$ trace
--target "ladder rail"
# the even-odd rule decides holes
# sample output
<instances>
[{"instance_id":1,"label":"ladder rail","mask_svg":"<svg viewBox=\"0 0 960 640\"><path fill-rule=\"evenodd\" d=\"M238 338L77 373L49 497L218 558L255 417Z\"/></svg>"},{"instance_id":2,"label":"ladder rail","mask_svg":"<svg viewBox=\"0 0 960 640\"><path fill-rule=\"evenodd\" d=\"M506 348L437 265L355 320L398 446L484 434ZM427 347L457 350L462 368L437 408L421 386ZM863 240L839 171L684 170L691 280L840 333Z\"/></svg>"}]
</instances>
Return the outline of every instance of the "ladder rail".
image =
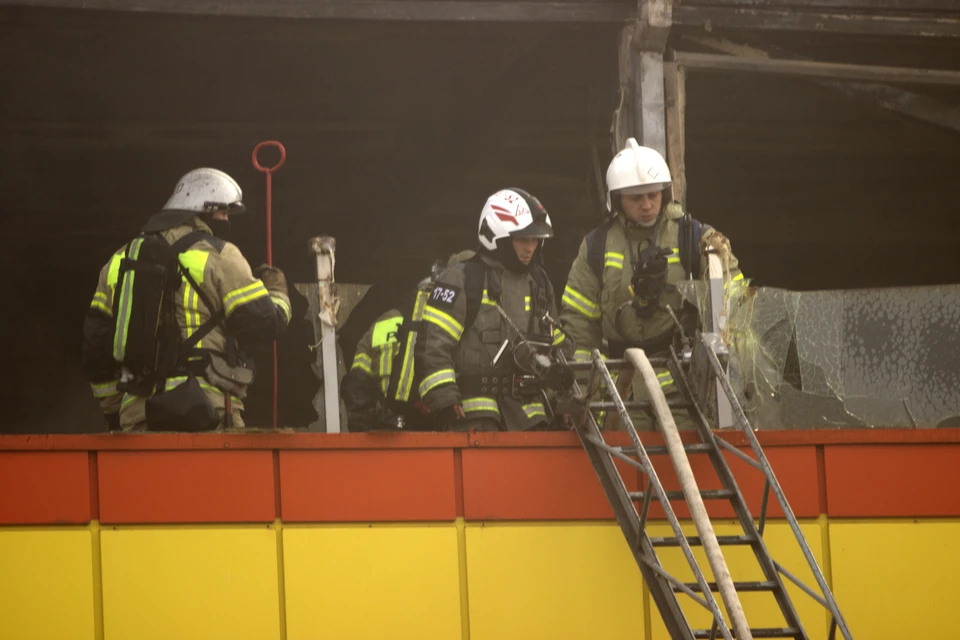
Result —
<instances>
[{"instance_id":1,"label":"ladder rail","mask_svg":"<svg viewBox=\"0 0 960 640\"><path fill-rule=\"evenodd\" d=\"M590 460L618 523L664 622L671 638L682 640L694 640L693 630L687 623L675 593L671 590L658 587L662 579L653 567L660 565L654 549L640 524L634 504L610 454L592 446L590 438L601 438L599 426L586 403L584 417L576 432ZM576 385L575 394L586 400ZM595 373L591 371L591 378L595 378ZM591 383L587 388L594 388Z\"/></svg>"},{"instance_id":2,"label":"ladder rail","mask_svg":"<svg viewBox=\"0 0 960 640\"><path fill-rule=\"evenodd\" d=\"M704 503L704 497L699 488L674 419L655 371L642 349L626 349L625 355L640 375L650 400L653 404L656 421L660 428L693 521L702 542L702 546L714 575L720 594L737 635L738 639L753 639L732 577L722 552Z\"/></svg>"},{"instance_id":3,"label":"ladder rail","mask_svg":"<svg viewBox=\"0 0 960 640\"><path fill-rule=\"evenodd\" d=\"M781 486L743 410L716 354L709 344L705 336L701 334L700 338L714 373L729 402L732 411L734 422L747 439L775 496L813 574L828 605L828 609L845 640L852 640L852 635L831 591L823 573L801 531L796 517L786 498ZM695 410L699 412L699 406Z\"/></svg>"},{"instance_id":4,"label":"ladder rail","mask_svg":"<svg viewBox=\"0 0 960 640\"><path fill-rule=\"evenodd\" d=\"M598 349L593 349L591 356L594 366L590 377L595 378L595 373L599 373L617 407L617 411L623 424L628 432L636 453L650 484L650 488L656 495L675 535L680 542L681 549L701 588L710 610L726 640L732 640L731 633L695 557L659 478L633 424L621 395L616 390L616 384L609 372ZM596 426L587 403L586 412L589 416L591 426ZM631 501L631 510L636 513L635 507ZM645 532L641 532L642 538L647 539ZM662 394L658 382L656 389ZM595 388L591 383L587 389ZM598 430L595 436L601 437Z\"/></svg>"},{"instance_id":5,"label":"ladder rail","mask_svg":"<svg viewBox=\"0 0 960 640\"><path fill-rule=\"evenodd\" d=\"M761 516L761 528L757 527L752 515L747 507L747 503L719 446L724 441L711 430L705 414L696 397L691 393L689 385L675 352L671 350L671 373L681 395L691 398L692 402L691 410L696 430L704 442L712 445L708 452L714 469L723 486L734 494L730 503L744 533L753 540L751 546L754 556L764 575L766 580L776 583L777 587L774 591L774 596L788 626L800 630L798 636L804 640L808 637L801 622L770 553L762 536L767 505L763 506ZM756 469L763 471L759 464L748 459ZM748 458L744 453L737 451L742 456Z\"/></svg>"}]
</instances>

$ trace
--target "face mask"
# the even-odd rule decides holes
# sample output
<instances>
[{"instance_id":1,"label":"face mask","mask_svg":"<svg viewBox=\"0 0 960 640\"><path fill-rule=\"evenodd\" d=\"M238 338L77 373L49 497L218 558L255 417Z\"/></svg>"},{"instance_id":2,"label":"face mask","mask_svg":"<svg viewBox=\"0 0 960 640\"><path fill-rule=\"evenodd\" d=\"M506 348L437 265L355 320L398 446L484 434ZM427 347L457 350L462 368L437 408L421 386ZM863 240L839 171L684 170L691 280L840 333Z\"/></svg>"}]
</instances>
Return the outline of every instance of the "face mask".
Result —
<instances>
[{"instance_id":1,"label":"face mask","mask_svg":"<svg viewBox=\"0 0 960 640\"><path fill-rule=\"evenodd\" d=\"M229 219L225 220L218 220L213 218L212 214L202 214L200 217L203 222L209 226L214 236L221 239L230 241L231 237L231 224Z\"/></svg>"}]
</instances>

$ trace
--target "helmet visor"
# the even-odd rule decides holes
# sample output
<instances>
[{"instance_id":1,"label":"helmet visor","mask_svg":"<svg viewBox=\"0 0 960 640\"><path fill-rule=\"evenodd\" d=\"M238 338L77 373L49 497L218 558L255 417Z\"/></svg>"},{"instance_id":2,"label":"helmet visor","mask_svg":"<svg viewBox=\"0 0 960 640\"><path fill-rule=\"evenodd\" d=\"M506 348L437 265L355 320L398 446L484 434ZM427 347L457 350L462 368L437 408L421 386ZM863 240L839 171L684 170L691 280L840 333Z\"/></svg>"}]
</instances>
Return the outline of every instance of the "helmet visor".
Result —
<instances>
[{"instance_id":1,"label":"helmet visor","mask_svg":"<svg viewBox=\"0 0 960 640\"><path fill-rule=\"evenodd\" d=\"M543 219L541 219L533 222L533 223L522 229L511 232L509 237L523 237L546 238L553 237L553 231L552 226Z\"/></svg>"}]
</instances>

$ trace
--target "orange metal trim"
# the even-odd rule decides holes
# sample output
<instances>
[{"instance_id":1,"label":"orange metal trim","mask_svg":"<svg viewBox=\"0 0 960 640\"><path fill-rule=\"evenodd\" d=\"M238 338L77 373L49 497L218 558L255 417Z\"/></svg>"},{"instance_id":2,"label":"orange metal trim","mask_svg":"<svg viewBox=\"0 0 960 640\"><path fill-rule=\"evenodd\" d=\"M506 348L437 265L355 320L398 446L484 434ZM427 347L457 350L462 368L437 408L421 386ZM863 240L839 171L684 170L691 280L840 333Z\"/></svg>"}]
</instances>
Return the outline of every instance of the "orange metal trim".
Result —
<instances>
[{"instance_id":1,"label":"orange metal trim","mask_svg":"<svg viewBox=\"0 0 960 640\"><path fill-rule=\"evenodd\" d=\"M0 525L53 524L85 524L91 520L91 495L88 456L85 452L28 452L0 453Z\"/></svg>"},{"instance_id":2,"label":"orange metal trim","mask_svg":"<svg viewBox=\"0 0 960 640\"><path fill-rule=\"evenodd\" d=\"M901 445L851 445L825 448L826 483L829 515L835 517L960 517L960 493L956 489L960 484L960 445L931 444Z\"/></svg>"},{"instance_id":3,"label":"orange metal trim","mask_svg":"<svg viewBox=\"0 0 960 640\"><path fill-rule=\"evenodd\" d=\"M125 524L273 522L275 517L273 458L270 451L215 452L211 451L141 451L137 452L102 452L98 459L101 523Z\"/></svg>"},{"instance_id":4,"label":"orange metal trim","mask_svg":"<svg viewBox=\"0 0 960 640\"><path fill-rule=\"evenodd\" d=\"M321 450L317 451L280 451L281 510L283 522L453 521L456 516L454 454L452 450L412 450L390 451L384 450L342 451Z\"/></svg>"},{"instance_id":5,"label":"orange metal trim","mask_svg":"<svg viewBox=\"0 0 960 640\"><path fill-rule=\"evenodd\" d=\"M792 446L788 447L769 447L764 450L786 495L788 501L796 516L814 518L820 514L816 446ZM739 488L747 502L752 515L760 517L764 480L760 472L732 454L725 454ZM700 490L721 489L720 482L706 454L690 455L690 461ZM668 455L658 455L653 457L658 476L667 491L681 489ZM735 515L728 500L705 500L709 516L719 518L729 518ZM771 491L768 503L768 517L781 518L783 513L775 497ZM689 518L689 512L682 500L671 503L680 518ZM652 518L664 518L662 509L655 502L651 507L650 514ZM753 459L752 450L740 448Z\"/></svg>"},{"instance_id":6,"label":"orange metal trim","mask_svg":"<svg viewBox=\"0 0 960 640\"><path fill-rule=\"evenodd\" d=\"M0 435L0 451L26 451L79 450L87 451L146 450L303 449L437 449L488 447L500 448L509 447L578 447L579 443L574 433L556 432L513 433L473 433L325 434L324 433L282 432L227 434L166 434ZM924 429L863 429L772 431L758 431L757 436L764 446L871 444L960 443L960 428ZM737 445L747 445L745 438L737 431L721 431L718 435ZM644 433L641 437L646 444L663 444L659 434ZM606 434L614 442L624 434Z\"/></svg>"},{"instance_id":7,"label":"orange metal trim","mask_svg":"<svg viewBox=\"0 0 960 640\"><path fill-rule=\"evenodd\" d=\"M580 450L567 448L535 449L468 449L463 452L463 477L465 516L467 520L549 520L612 519L614 515L586 455ZM636 476L624 463L620 468L630 491L636 491L638 487Z\"/></svg>"}]
</instances>

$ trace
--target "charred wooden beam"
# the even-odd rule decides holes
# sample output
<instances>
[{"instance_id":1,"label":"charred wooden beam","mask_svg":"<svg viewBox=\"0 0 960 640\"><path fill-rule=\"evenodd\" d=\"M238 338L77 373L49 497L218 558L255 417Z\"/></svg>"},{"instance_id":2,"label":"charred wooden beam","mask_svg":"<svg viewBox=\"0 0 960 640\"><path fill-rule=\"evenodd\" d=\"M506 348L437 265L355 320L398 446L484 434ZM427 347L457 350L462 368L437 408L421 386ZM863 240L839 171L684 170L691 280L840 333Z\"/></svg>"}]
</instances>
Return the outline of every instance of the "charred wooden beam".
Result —
<instances>
[{"instance_id":1,"label":"charred wooden beam","mask_svg":"<svg viewBox=\"0 0 960 640\"><path fill-rule=\"evenodd\" d=\"M689 69L701 69L719 71L764 73L785 76L826 78L836 80L849 80L917 84L960 86L960 71L955 71L819 62L798 60L745 58L736 56L697 53L677 52L676 57L677 61Z\"/></svg>"},{"instance_id":2,"label":"charred wooden beam","mask_svg":"<svg viewBox=\"0 0 960 640\"><path fill-rule=\"evenodd\" d=\"M666 102L667 156L672 178L672 199L687 206L685 168L685 119L686 97L686 73L684 68L676 62L669 62L664 65L664 82Z\"/></svg>"},{"instance_id":3,"label":"charred wooden beam","mask_svg":"<svg viewBox=\"0 0 960 640\"><path fill-rule=\"evenodd\" d=\"M868 103L888 111L955 131L960 132L960 108L948 105L927 96L900 88L880 83L857 82L817 79L809 79L821 86L829 88L857 100ZM767 47L763 49L718 38L699 36L684 36L683 40L692 43L731 55L760 59L769 59L773 53L784 58L788 53L778 48Z\"/></svg>"},{"instance_id":4,"label":"charred wooden beam","mask_svg":"<svg viewBox=\"0 0 960 640\"><path fill-rule=\"evenodd\" d=\"M636 5L629 2L540 1L412 0L233 0L227 2L221 0L0 0L0 5L57 8L226 16L403 21L517 22L625 22L636 17Z\"/></svg>"},{"instance_id":5,"label":"charred wooden beam","mask_svg":"<svg viewBox=\"0 0 960 640\"><path fill-rule=\"evenodd\" d=\"M861 10L881 11L938 12L947 13L956 12L957 8L956 0L690 0L684 6L709 7L735 7L776 8L809 9L828 9L840 11Z\"/></svg>"},{"instance_id":6,"label":"charred wooden beam","mask_svg":"<svg viewBox=\"0 0 960 640\"><path fill-rule=\"evenodd\" d=\"M643 145L657 150L661 155L666 156L666 135L663 60L663 55L672 22L673 0L647 0L641 5L634 41L638 51L634 91L634 123L639 125L636 135Z\"/></svg>"},{"instance_id":7,"label":"charred wooden beam","mask_svg":"<svg viewBox=\"0 0 960 640\"><path fill-rule=\"evenodd\" d=\"M674 24L685 27L701 27L711 29L748 29L802 31L822 33L838 33L882 36L960 38L960 21L955 11L948 15L938 16L906 15L890 15L874 13L830 13L819 11L751 9L720 7L709 7L684 5L674 8Z\"/></svg>"}]
</instances>

